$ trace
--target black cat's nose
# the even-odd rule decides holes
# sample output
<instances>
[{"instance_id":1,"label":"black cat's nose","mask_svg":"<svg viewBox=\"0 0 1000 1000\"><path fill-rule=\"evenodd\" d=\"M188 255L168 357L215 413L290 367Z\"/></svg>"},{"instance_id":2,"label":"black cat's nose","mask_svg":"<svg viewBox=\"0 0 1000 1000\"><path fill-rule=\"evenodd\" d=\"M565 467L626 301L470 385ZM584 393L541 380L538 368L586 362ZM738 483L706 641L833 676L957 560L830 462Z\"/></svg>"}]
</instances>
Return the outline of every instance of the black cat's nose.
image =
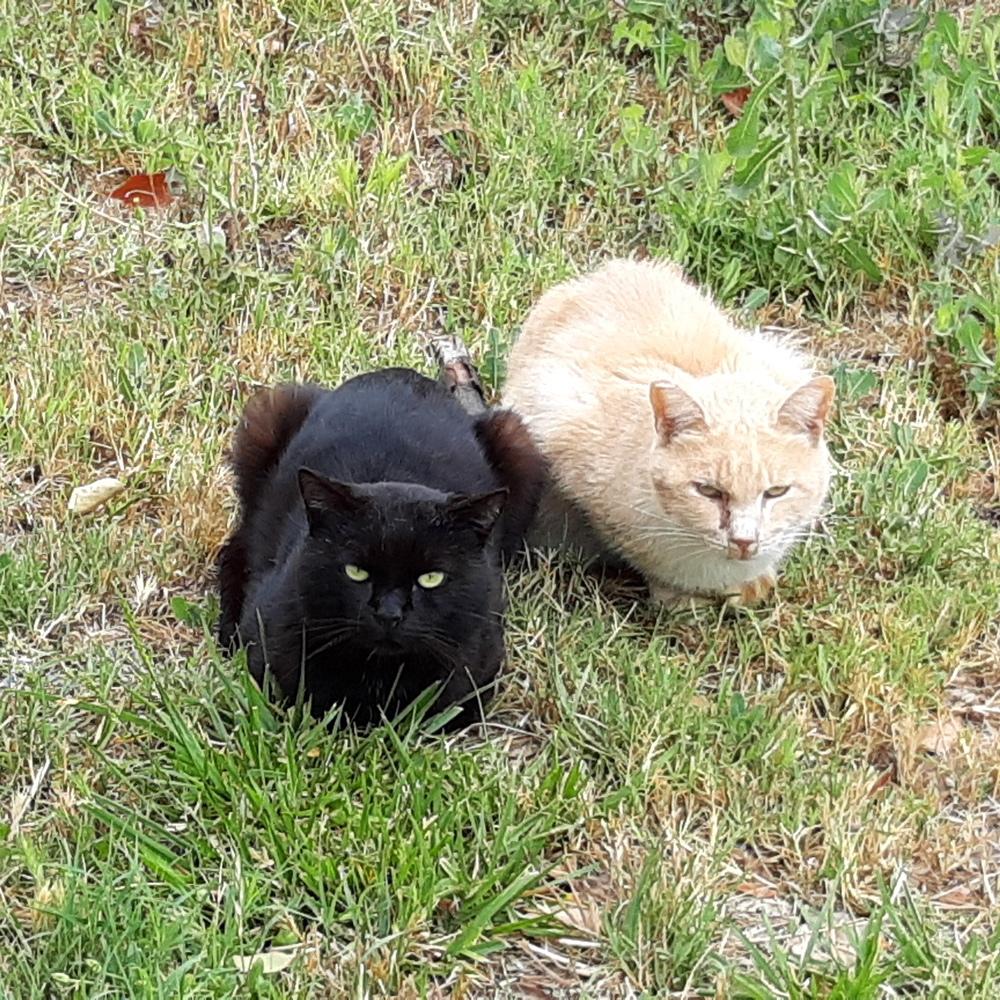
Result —
<instances>
[{"instance_id":1,"label":"black cat's nose","mask_svg":"<svg viewBox=\"0 0 1000 1000\"><path fill-rule=\"evenodd\" d=\"M390 629L396 627L402 619L402 610L393 608L391 609L380 609L375 611L374 616L377 623L384 628Z\"/></svg>"},{"instance_id":2,"label":"black cat's nose","mask_svg":"<svg viewBox=\"0 0 1000 1000\"><path fill-rule=\"evenodd\" d=\"M405 596L395 592L389 592L379 596L374 603L373 616L377 623L385 629L395 628L402 620L405 608Z\"/></svg>"}]
</instances>

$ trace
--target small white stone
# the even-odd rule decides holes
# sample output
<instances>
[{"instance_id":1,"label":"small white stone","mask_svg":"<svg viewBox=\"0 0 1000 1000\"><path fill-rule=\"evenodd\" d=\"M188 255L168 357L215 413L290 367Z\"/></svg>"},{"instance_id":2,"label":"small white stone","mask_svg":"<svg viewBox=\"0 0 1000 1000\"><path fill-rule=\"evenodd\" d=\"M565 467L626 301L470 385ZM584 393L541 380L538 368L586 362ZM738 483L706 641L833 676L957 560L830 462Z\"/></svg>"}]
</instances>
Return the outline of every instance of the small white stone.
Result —
<instances>
[{"instance_id":1,"label":"small white stone","mask_svg":"<svg viewBox=\"0 0 1000 1000\"><path fill-rule=\"evenodd\" d=\"M74 488L68 502L68 508L71 512L83 514L90 513L124 490L125 486L118 478L108 477Z\"/></svg>"}]
</instances>

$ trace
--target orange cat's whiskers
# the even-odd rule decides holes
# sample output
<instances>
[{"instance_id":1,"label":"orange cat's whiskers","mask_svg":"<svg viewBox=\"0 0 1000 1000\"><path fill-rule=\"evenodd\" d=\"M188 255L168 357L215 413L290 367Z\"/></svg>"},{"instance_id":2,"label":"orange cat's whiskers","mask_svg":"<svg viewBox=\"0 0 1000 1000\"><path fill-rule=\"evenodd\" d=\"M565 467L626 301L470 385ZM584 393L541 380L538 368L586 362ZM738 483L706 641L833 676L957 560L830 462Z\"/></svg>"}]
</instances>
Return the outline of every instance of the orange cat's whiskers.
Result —
<instances>
[{"instance_id":1,"label":"orange cat's whiskers","mask_svg":"<svg viewBox=\"0 0 1000 1000\"><path fill-rule=\"evenodd\" d=\"M636 525L640 529L652 531L663 534L670 534L675 536L693 538L699 538L703 537L703 532L684 527L666 519L655 520L651 519L645 524Z\"/></svg>"}]
</instances>

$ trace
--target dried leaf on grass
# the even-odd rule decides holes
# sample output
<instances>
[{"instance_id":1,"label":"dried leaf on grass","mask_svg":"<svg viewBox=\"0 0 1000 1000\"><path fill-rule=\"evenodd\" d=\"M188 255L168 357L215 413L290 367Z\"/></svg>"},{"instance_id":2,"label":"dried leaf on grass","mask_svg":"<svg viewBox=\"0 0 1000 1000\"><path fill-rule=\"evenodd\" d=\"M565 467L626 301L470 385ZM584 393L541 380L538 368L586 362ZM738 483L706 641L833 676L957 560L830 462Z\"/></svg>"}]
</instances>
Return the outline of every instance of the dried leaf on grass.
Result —
<instances>
[{"instance_id":1,"label":"dried leaf on grass","mask_svg":"<svg viewBox=\"0 0 1000 1000\"><path fill-rule=\"evenodd\" d=\"M744 106L750 95L751 91L749 87L741 87L721 95L721 100L726 109L735 117L740 117Z\"/></svg>"},{"instance_id":2,"label":"dried leaf on grass","mask_svg":"<svg viewBox=\"0 0 1000 1000\"><path fill-rule=\"evenodd\" d=\"M938 719L923 725L916 732L915 737L916 751L941 756L951 751L959 741L963 726L952 717Z\"/></svg>"},{"instance_id":3,"label":"dried leaf on grass","mask_svg":"<svg viewBox=\"0 0 1000 1000\"><path fill-rule=\"evenodd\" d=\"M128 22L127 33L130 43L137 52L144 56L149 57L153 55L158 41L154 36L157 31L163 24L163 11L156 6L150 5L135 12Z\"/></svg>"},{"instance_id":4,"label":"dried leaf on grass","mask_svg":"<svg viewBox=\"0 0 1000 1000\"><path fill-rule=\"evenodd\" d=\"M895 767L882 772L869 789L868 796L873 797L883 789L894 782L898 780Z\"/></svg>"},{"instance_id":5,"label":"dried leaf on grass","mask_svg":"<svg viewBox=\"0 0 1000 1000\"><path fill-rule=\"evenodd\" d=\"M928 18L923 12L906 6L884 8L874 24L874 31L879 40L882 62L887 66L894 68L901 68L910 64L915 58L928 23Z\"/></svg>"},{"instance_id":6,"label":"dried leaf on grass","mask_svg":"<svg viewBox=\"0 0 1000 1000\"><path fill-rule=\"evenodd\" d=\"M765 883L754 881L745 881L736 886L736 891L740 893L762 899L769 899L780 898L780 891L772 885Z\"/></svg>"},{"instance_id":7,"label":"dried leaf on grass","mask_svg":"<svg viewBox=\"0 0 1000 1000\"><path fill-rule=\"evenodd\" d=\"M979 901L975 892L967 886L958 885L935 896L933 901L937 904L950 909L974 909L978 907Z\"/></svg>"},{"instance_id":8,"label":"dried leaf on grass","mask_svg":"<svg viewBox=\"0 0 1000 1000\"><path fill-rule=\"evenodd\" d=\"M109 197L134 207L153 208L164 208L173 201L179 188L179 181L173 176L171 171L162 171L152 174L134 174L110 193Z\"/></svg>"},{"instance_id":9,"label":"dried leaf on grass","mask_svg":"<svg viewBox=\"0 0 1000 1000\"><path fill-rule=\"evenodd\" d=\"M247 955L241 955L233 956L233 963L240 972L248 973L256 964L264 975L277 973L287 968L294 960L303 947L300 943L284 947L280 947Z\"/></svg>"},{"instance_id":10,"label":"dried leaf on grass","mask_svg":"<svg viewBox=\"0 0 1000 1000\"><path fill-rule=\"evenodd\" d=\"M552 910L552 915L555 919L569 928L595 938L601 935L601 913L594 903L575 902Z\"/></svg>"},{"instance_id":11,"label":"dried leaf on grass","mask_svg":"<svg viewBox=\"0 0 1000 1000\"><path fill-rule=\"evenodd\" d=\"M863 918L854 918L842 911L831 915L828 921L816 922L804 921L788 942L788 953L801 960L807 955L819 962L830 962L843 967L851 967L857 961L859 943L863 940L868 930L868 921ZM886 948L889 944L888 939L880 934L880 943Z\"/></svg>"}]
</instances>

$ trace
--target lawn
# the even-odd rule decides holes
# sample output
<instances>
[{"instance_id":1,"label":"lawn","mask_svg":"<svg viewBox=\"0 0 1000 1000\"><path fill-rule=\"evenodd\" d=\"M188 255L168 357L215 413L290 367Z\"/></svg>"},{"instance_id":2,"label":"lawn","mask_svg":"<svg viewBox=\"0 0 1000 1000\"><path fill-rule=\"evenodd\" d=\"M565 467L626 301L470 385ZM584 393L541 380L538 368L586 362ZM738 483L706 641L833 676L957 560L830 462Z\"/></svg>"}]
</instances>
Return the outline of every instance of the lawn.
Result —
<instances>
[{"instance_id":1,"label":"lawn","mask_svg":"<svg viewBox=\"0 0 1000 1000\"><path fill-rule=\"evenodd\" d=\"M0 997L481 997L994 998L1000 994L1000 368L995 357L1000 318L1000 18L994 2L884 9L869 0L815 3L654 0L308 0L140 4L106 0L0 0L0 976ZM550 284L619 252L676 258L746 324L779 327L807 342L840 390L831 443L839 468L827 517L786 566L777 596L756 611L655 613L631 587L539 552L510 575L509 659L502 691L483 729L441 738L410 718L367 734L337 733L267 706L238 663L221 658L213 641L213 558L235 511L225 452L242 405L255 388L292 377L327 382L388 363L432 371L426 342L440 331L463 336L496 392L509 346L532 301ZM108 196L129 174L170 170L175 199L138 211ZM88 515L67 509L72 488L112 475L125 489Z\"/></svg>"}]
</instances>

